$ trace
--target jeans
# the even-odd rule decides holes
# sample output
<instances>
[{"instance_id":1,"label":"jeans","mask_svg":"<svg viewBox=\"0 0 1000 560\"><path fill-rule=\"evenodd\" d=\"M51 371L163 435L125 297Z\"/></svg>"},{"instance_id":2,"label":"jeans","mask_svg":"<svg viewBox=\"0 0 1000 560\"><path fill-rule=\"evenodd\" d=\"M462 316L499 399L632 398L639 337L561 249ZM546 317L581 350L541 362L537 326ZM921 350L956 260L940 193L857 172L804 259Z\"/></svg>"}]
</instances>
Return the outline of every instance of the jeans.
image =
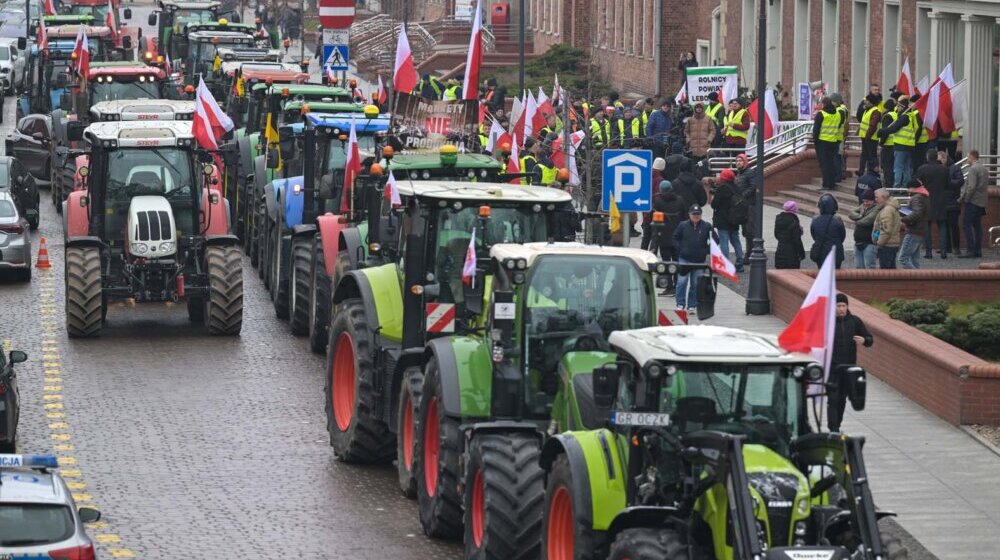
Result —
<instances>
[{"instance_id":1,"label":"jeans","mask_svg":"<svg viewBox=\"0 0 1000 560\"><path fill-rule=\"evenodd\" d=\"M912 176L912 152L904 149L894 149L894 186L898 188L906 187Z\"/></svg>"},{"instance_id":2,"label":"jeans","mask_svg":"<svg viewBox=\"0 0 1000 560\"><path fill-rule=\"evenodd\" d=\"M704 269L700 268L691 271L686 274L678 274L676 289L676 299L677 307L683 309L697 308L697 288L700 277L704 274ZM680 257L678 261L679 264L695 264Z\"/></svg>"},{"instance_id":3,"label":"jeans","mask_svg":"<svg viewBox=\"0 0 1000 560\"><path fill-rule=\"evenodd\" d=\"M967 252L976 255L980 255L982 250L983 231L981 221L986 209L971 203L967 202L964 204L962 220L964 231L965 231Z\"/></svg>"},{"instance_id":4,"label":"jeans","mask_svg":"<svg viewBox=\"0 0 1000 560\"><path fill-rule=\"evenodd\" d=\"M899 251L900 255L899 259L900 265L903 269L920 269L920 254L923 243L923 238L910 234L906 234Z\"/></svg>"},{"instance_id":5,"label":"jeans","mask_svg":"<svg viewBox=\"0 0 1000 560\"><path fill-rule=\"evenodd\" d=\"M875 269L877 266L876 254L877 256L877 247L873 244L857 244L856 242L854 255L855 267L857 269Z\"/></svg>"},{"instance_id":6,"label":"jeans","mask_svg":"<svg viewBox=\"0 0 1000 560\"><path fill-rule=\"evenodd\" d=\"M884 187L890 187L894 186L894 146L881 146L881 159L882 183Z\"/></svg>"},{"instance_id":7,"label":"jeans","mask_svg":"<svg viewBox=\"0 0 1000 560\"><path fill-rule=\"evenodd\" d=\"M930 257L933 249L933 245L932 232L936 223L939 236L939 249L941 253L948 253L949 237L947 220L929 220L927 224L927 231L925 237L925 255Z\"/></svg>"},{"instance_id":8,"label":"jeans","mask_svg":"<svg viewBox=\"0 0 1000 560\"><path fill-rule=\"evenodd\" d=\"M898 247L890 247L886 246L877 248L877 255L880 269L896 269L896 258L900 248Z\"/></svg>"},{"instance_id":9,"label":"jeans","mask_svg":"<svg viewBox=\"0 0 1000 560\"><path fill-rule=\"evenodd\" d=\"M731 242L734 249L736 260L732 261L738 269L742 269L744 265L743 262L744 255L738 229L730 230L718 229L719 239L719 246L724 256L729 260L729 247Z\"/></svg>"}]
</instances>

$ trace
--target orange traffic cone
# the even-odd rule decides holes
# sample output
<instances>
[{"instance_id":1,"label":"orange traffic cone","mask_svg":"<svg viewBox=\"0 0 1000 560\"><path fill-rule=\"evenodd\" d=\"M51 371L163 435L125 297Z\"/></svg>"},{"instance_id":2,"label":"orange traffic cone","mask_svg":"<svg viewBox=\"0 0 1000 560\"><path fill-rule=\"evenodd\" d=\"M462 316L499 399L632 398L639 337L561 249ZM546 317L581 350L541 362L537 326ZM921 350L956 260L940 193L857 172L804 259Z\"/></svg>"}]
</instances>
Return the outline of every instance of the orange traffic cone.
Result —
<instances>
[{"instance_id":1,"label":"orange traffic cone","mask_svg":"<svg viewBox=\"0 0 1000 560\"><path fill-rule=\"evenodd\" d=\"M45 237L41 237L40 242L37 261L36 262L36 268L51 268L51 264L49 258Z\"/></svg>"}]
</instances>

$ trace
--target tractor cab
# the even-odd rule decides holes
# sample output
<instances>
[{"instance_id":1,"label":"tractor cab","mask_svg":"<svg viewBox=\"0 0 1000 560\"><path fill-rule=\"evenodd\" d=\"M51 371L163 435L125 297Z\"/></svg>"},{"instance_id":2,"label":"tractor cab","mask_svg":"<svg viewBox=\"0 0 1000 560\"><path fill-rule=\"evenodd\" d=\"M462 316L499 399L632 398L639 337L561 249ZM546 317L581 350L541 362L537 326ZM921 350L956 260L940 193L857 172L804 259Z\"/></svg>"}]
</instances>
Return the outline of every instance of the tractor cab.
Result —
<instances>
[{"instance_id":1,"label":"tractor cab","mask_svg":"<svg viewBox=\"0 0 1000 560\"><path fill-rule=\"evenodd\" d=\"M238 128L245 127L249 113L253 88L259 84L305 83L308 79L308 74L301 71L299 65L277 62L259 62L230 61L221 63L220 72L226 94L223 105Z\"/></svg>"},{"instance_id":2,"label":"tractor cab","mask_svg":"<svg viewBox=\"0 0 1000 560\"><path fill-rule=\"evenodd\" d=\"M183 71L184 81L189 84L195 84L199 75L203 77L210 90L221 88L223 83L215 76L217 68L221 67L222 61L219 49L226 47L230 48L253 47L254 39L247 34L235 31L207 31L192 31L188 33L189 46L187 56L183 58ZM217 98L222 96L217 91L213 91Z\"/></svg>"},{"instance_id":3,"label":"tractor cab","mask_svg":"<svg viewBox=\"0 0 1000 560\"><path fill-rule=\"evenodd\" d=\"M823 367L806 354L785 352L772 337L721 326L658 327L613 332L608 339L615 356L594 368L590 377L596 422L550 440L542 455L542 465L549 471L546 508L548 551L573 544L554 536L565 530L584 532L600 544L599 552L617 557L636 557L640 543L661 542L657 557L672 559L672 543L682 542L703 551L706 558L735 559L818 557L829 558L900 559L907 555L878 532L877 519L885 514L875 510L861 453L863 438L813 432L806 408L810 395L821 394L828 388ZM588 504L579 499L584 485L605 486L608 474L585 481L578 477L579 470L600 464L623 474L621 483L611 484L601 503ZM855 408L864 408L864 370L855 366L842 372ZM608 454L566 452L573 448L594 449L606 444Z\"/></svg>"},{"instance_id":4,"label":"tractor cab","mask_svg":"<svg viewBox=\"0 0 1000 560\"><path fill-rule=\"evenodd\" d=\"M280 49L260 48L230 48L222 47L218 51L223 63L232 62L262 62L281 63L283 58Z\"/></svg>"},{"instance_id":5,"label":"tractor cab","mask_svg":"<svg viewBox=\"0 0 1000 560\"><path fill-rule=\"evenodd\" d=\"M41 49L34 47L27 61L26 74L27 90L19 97L18 106L19 117L32 113L48 113L62 106L64 92L75 83L75 78L72 74L70 68L73 62L73 52L80 25L67 25L47 30L47 40ZM88 39L91 64L109 59L114 51L108 40L111 31L106 27L84 26Z\"/></svg>"},{"instance_id":6,"label":"tractor cab","mask_svg":"<svg viewBox=\"0 0 1000 560\"><path fill-rule=\"evenodd\" d=\"M72 14L74 13L63 13L65 14L49 15L43 16L42 19L47 30L64 25L84 25L89 26L93 25L95 21L104 22L104 18L98 19L88 13ZM32 34L37 35L37 32Z\"/></svg>"},{"instance_id":7,"label":"tractor cab","mask_svg":"<svg viewBox=\"0 0 1000 560\"><path fill-rule=\"evenodd\" d=\"M135 42L138 38L138 26L128 26L125 22L131 19L132 14L130 8L120 9L120 0L72 0L67 5L60 5L60 15L51 17L71 17L88 18L100 25L107 25L115 29L114 38L116 47L130 50L135 47ZM130 55L125 59L132 59ZM47 27L50 22L46 21Z\"/></svg>"},{"instance_id":8,"label":"tractor cab","mask_svg":"<svg viewBox=\"0 0 1000 560\"><path fill-rule=\"evenodd\" d=\"M239 252L235 247L235 238L229 235L228 208L218 189L218 172L213 164L203 162L196 149L191 122L173 121L165 122L96 122L81 132L88 151L88 165L79 170L87 189L71 193L64 210L67 232L67 270L84 263L77 276L68 275L67 327L72 336L92 336L99 331L102 316L80 313L96 303L99 309L109 301L133 298L136 302L187 301L190 316L208 323L210 332L230 335L234 326L229 308L232 290L241 290L231 273L239 273ZM92 287L88 266L91 258L96 259L96 279L103 290L76 289L72 283L79 280ZM216 294L218 289L231 294Z\"/></svg>"},{"instance_id":9,"label":"tractor cab","mask_svg":"<svg viewBox=\"0 0 1000 560\"><path fill-rule=\"evenodd\" d=\"M195 109L194 101L184 100L142 99L140 100L127 100L105 101L94 104L90 109L90 116L91 122L111 121L155 121L192 120Z\"/></svg>"},{"instance_id":10,"label":"tractor cab","mask_svg":"<svg viewBox=\"0 0 1000 560\"><path fill-rule=\"evenodd\" d=\"M88 74L87 107L103 101L150 99L162 99L165 95L165 82L166 74L163 69L136 62L109 62L92 64ZM87 111L77 111L78 115Z\"/></svg>"},{"instance_id":11,"label":"tractor cab","mask_svg":"<svg viewBox=\"0 0 1000 560\"><path fill-rule=\"evenodd\" d=\"M187 56L188 35L188 25L207 24L218 22L220 18L226 17L227 21L240 21L237 13L225 13L220 2L188 2L158 1L156 10L149 15L148 24L156 27L156 44L146 43L144 50L169 57L173 60L181 61Z\"/></svg>"}]
</instances>

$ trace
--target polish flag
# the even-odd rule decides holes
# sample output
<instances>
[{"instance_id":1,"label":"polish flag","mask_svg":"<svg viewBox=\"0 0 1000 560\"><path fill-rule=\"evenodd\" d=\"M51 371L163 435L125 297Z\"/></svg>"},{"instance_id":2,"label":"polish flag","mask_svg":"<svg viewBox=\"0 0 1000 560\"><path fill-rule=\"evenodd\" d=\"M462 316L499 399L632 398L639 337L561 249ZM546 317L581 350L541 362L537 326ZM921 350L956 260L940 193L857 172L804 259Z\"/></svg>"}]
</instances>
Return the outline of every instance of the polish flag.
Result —
<instances>
[{"instance_id":1,"label":"polish flag","mask_svg":"<svg viewBox=\"0 0 1000 560\"><path fill-rule=\"evenodd\" d=\"M570 178L568 184L572 186L577 186L581 185L581 180L578 171L576 160L576 151L585 135L584 131L581 130L576 132L571 135L571 140L568 152L568 162L566 166L570 173ZM575 138L579 134L579 141Z\"/></svg>"},{"instance_id":2,"label":"polish flag","mask_svg":"<svg viewBox=\"0 0 1000 560\"><path fill-rule=\"evenodd\" d=\"M731 80L727 80L719 90L719 102L724 106L731 100L738 99L738 87L736 78Z\"/></svg>"},{"instance_id":3,"label":"polish flag","mask_svg":"<svg viewBox=\"0 0 1000 560\"><path fill-rule=\"evenodd\" d=\"M414 63L413 57L406 34L405 25L401 24L396 51L393 77L394 91L405 93L411 93L418 82L418 78Z\"/></svg>"},{"instance_id":4,"label":"polish flag","mask_svg":"<svg viewBox=\"0 0 1000 560\"><path fill-rule=\"evenodd\" d=\"M510 116L510 132L516 137L524 138L524 119L525 107L520 98L515 97L513 100Z\"/></svg>"},{"instance_id":5,"label":"polish flag","mask_svg":"<svg viewBox=\"0 0 1000 560\"><path fill-rule=\"evenodd\" d=\"M924 94L928 92L931 86L928 76L925 76L916 84L914 94ZM913 95L912 93L908 95Z\"/></svg>"},{"instance_id":6,"label":"polish flag","mask_svg":"<svg viewBox=\"0 0 1000 560\"><path fill-rule=\"evenodd\" d=\"M492 122L488 137L486 148L488 152L493 153L497 147L501 146L505 143L511 143L512 141L510 134L503 130L498 121L494 119Z\"/></svg>"},{"instance_id":7,"label":"polish flag","mask_svg":"<svg viewBox=\"0 0 1000 560\"><path fill-rule=\"evenodd\" d=\"M710 237L710 267L713 272L734 282L738 282L738 278L735 265L727 259L714 239Z\"/></svg>"},{"instance_id":8,"label":"polish flag","mask_svg":"<svg viewBox=\"0 0 1000 560\"><path fill-rule=\"evenodd\" d=\"M85 26L80 25L73 52L76 56L76 60L74 66L77 70L77 72L81 79L81 87L85 89L89 72L89 61L90 57L89 50L89 41L88 37L84 31Z\"/></svg>"},{"instance_id":9,"label":"polish flag","mask_svg":"<svg viewBox=\"0 0 1000 560\"><path fill-rule=\"evenodd\" d=\"M779 115L775 99L773 89L767 89L765 92L764 101L765 119L763 125L757 123L758 115L758 99L754 99L747 108L750 119L759 126L762 126L765 139L770 139L775 134L779 120Z\"/></svg>"},{"instance_id":10,"label":"polish flag","mask_svg":"<svg viewBox=\"0 0 1000 560\"><path fill-rule=\"evenodd\" d=\"M332 66L326 66L326 76L328 84L333 84L336 77L334 72L332 68Z\"/></svg>"},{"instance_id":11,"label":"polish flag","mask_svg":"<svg viewBox=\"0 0 1000 560\"><path fill-rule=\"evenodd\" d=\"M563 150L563 135L560 135L557 139L552 142L551 148L552 154L550 158L554 165L559 168L568 167L565 163L567 154L572 150ZM573 152L580 144L585 136L585 132L582 130L574 132L570 135Z\"/></svg>"},{"instance_id":12,"label":"polish flag","mask_svg":"<svg viewBox=\"0 0 1000 560\"><path fill-rule=\"evenodd\" d=\"M967 127L968 115L968 81L964 80L953 87L950 92L952 104L952 112L955 129L961 129Z\"/></svg>"},{"instance_id":13,"label":"polish flag","mask_svg":"<svg viewBox=\"0 0 1000 560\"><path fill-rule=\"evenodd\" d=\"M387 100L387 94L381 75L379 75L378 78L377 103L380 105L384 105Z\"/></svg>"},{"instance_id":14,"label":"polish flag","mask_svg":"<svg viewBox=\"0 0 1000 560\"><path fill-rule=\"evenodd\" d=\"M476 232L474 227L472 231L463 266L462 273L462 283L472 287L475 280L477 263L475 247Z\"/></svg>"},{"instance_id":15,"label":"polish flag","mask_svg":"<svg viewBox=\"0 0 1000 560\"><path fill-rule=\"evenodd\" d=\"M39 21L39 30L37 38L38 47L40 51L44 51L48 46L47 29L42 18Z\"/></svg>"},{"instance_id":16,"label":"polish flag","mask_svg":"<svg viewBox=\"0 0 1000 560\"><path fill-rule=\"evenodd\" d=\"M479 78L483 55L481 22L482 18L482 0L477 0L466 63L465 77L463 85L463 98L466 100L474 100L478 98Z\"/></svg>"},{"instance_id":17,"label":"polish flag","mask_svg":"<svg viewBox=\"0 0 1000 560\"><path fill-rule=\"evenodd\" d=\"M511 146L511 152L508 158L508 162L506 170L506 174L515 174L520 173L520 167L518 145L517 136L515 132ZM509 183L514 184L520 184L521 179L519 177L510 180Z\"/></svg>"},{"instance_id":18,"label":"polish flag","mask_svg":"<svg viewBox=\"0 0 1000 560\"><path fill-rule=\"evenodd\" d=\"M687 101L687 87L685 82L681 87L675 96L674 100L677 105L685 104Z\"/></svg>"},{"instance_id":19,"label":"polish flag","mask_svg":"<svg viewBox=\"0 0 1000 560\"><path fill-rule=\"evenodd\" d=\"M111 31L113 37L117 39L118 35L118 30L114 23L114 8L110 0L108 2L108 12L106 17L106 21L107 25ZM53 0L46 0L51 1Z\"/></svg>"},{"instance_id":20,"label":"polish flag","mask_svg":"<svg viewBox=\"0 0 1000 560\"><path fill-rule=\"evenodd\" d=\"M201 148L209 150L218 150L218 139L235 128L234 122L219 106L217 102L204 83L203 79L199 78L199 84L196 92L195 107L195 113L192 120L192 133Z\"/></svg>"},{"instance_id":21,"label":"polish flag","mask_svg":"<svg viewBox=\"0 0 1000 560\"><path fill-rule=\"evenodd\" d=\"M536 131L541 129L545 124L544 118L538 114L537 105L537 101L531 91L528 91L525 111L524 128L525 138L532 136Z\"/></svg>"},{"instance_id":22,"label":"polish flag","mask_svg":"<svg viewBox=\"0 0 1000 560\"><path fill-rule=\"evenodd\" d=\"M356 133L355 120L352 118L348 145L344 170L345 175L342 190L341 213L349 212L351 195L355 179L361 172L361 160Z\"/></svg>"},{"instance_id":23,"label":"polish flag","mask_svg":"<svg viewBox=\"0 0 1000 560\"><path fill-rule=\"evenodd\" d=\"M954 114L953 99L951 93L952 88L956 85L953 74L951 62L949 63L941 73L938 78L939 82L938 89L938 123L942 132L951 134L956 128Z\"/></svg>"},{"instance_id":24,"label":"polish flag","mask_svg":"<svg viewBox=\"0 0 1000 560\"><path fill-rule=\"evenodd\" d=\"M172 64L169 54L165 52L165 56L164 71L168 76L173 73Z\"/></svg>"},{"instance_id":25,"label":"polish flag","mask_svg":"<svg viewBox=\"0 0 1000 560\"><path fill-rule=\"evenodd\" d=\"M911 73L908 56L904 60L904 61L900 75L897 81L896 88L898 92L908 95L912 95L920 90L914 85Z\"/></svg>"},{"instance_id":26,"label":"polish flag","mask_svg":"<svg viewBox=\"0 0 1000 560\"><path fill-rule=\"evenodd\" d=\"M539 129L545 126L545 119L550 114L555 114L555 110L553 104L544 92L541 86L539 86L537 101L537 109L542 118L542 125Z\"/></svg>"},{"instance_id":27,"label":"polish flag","mask_svg":"<svg viewBox=\"0 0 1000 560\"><path fill-rule=\"evenodd\" d=\"M57 14L54 4L54 0L45 0L44 9L45 7L45 15L50 16L58 15Z\"/></svg>"},{"instance_id":28,"label":"polish flag","mask_svg":"<svg viewBox=\"0 0 1000 560\"><path fill-rule=\"evenodd\" d=\"M554 80L552 102L553 107L560 102L562 98L561 94L561 90L558 79L558 75L556 72L554 75Z\"/></svg>"},{"instance_id":29,"label":"polish flag","mask_svg":"<svg viewBox=\"0 0 1000 560\"><path fill-rule=\"evenodd\" d=\"M390 169L384 192L384 197L386 201L390 203L393 208L397 208L402 205L396 182L392 171Z\"/></svg>"},{"instance_id":30,"label":"polish flag","mask_svg":"<svg viewBox=\"0 0 1000 560\"><path fill-rule=\"evenodd\" d=\"M827 255L817 277L805 298L799 310L778 338L779 345L788 352L801 352L813 354L825 367L826 375L828 376L832 355L836 315L836 306L835 251L831 250Z\"/></svg>"}]
</instances>

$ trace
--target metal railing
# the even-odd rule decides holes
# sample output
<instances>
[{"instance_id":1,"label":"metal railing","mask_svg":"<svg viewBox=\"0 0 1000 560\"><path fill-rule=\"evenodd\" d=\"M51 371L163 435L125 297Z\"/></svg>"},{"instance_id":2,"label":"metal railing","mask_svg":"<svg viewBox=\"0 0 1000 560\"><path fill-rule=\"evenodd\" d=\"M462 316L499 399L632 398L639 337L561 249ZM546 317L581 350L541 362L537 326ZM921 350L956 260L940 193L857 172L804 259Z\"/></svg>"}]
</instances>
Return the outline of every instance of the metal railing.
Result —
<instances>
[{"instance_id":1,"label":"metal railing","mask_svg":"<svg viewBox=\"0 0 1000 560\"><path fill-rule=\"evenodd\" d=\"M786 157L800 153L812 145L812 122L806 121L781 122L778 134L765 142L764 155L764 165L768 166ZM739 154L746 154L751 165L756 165L756 128L752 124L748 136L748 145L744 148L719 148L711 150L713 155L709 158L709 170L714 175L725 169L730 169L734 167L736 158Z\"/></svg>"}]
</instances>

